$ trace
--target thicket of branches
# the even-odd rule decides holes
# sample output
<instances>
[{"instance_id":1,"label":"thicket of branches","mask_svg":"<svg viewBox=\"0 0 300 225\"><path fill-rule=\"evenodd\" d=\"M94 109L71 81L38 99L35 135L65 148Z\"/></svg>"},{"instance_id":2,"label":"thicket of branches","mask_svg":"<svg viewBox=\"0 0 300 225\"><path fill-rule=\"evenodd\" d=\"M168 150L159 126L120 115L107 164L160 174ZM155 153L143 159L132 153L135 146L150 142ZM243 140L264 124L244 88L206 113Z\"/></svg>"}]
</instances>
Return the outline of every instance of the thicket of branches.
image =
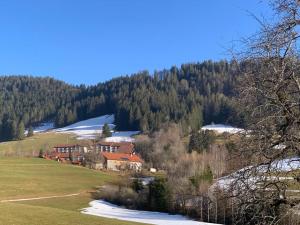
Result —
<instances>
[{"instance_id":1,"label":"thicket of branches","mask_svg":"<svg viewBox=\"0 0 300 225\"><path fill-rule=\"evenodd\" d=\"M233 182L231 192L235 205L236 224L278 224L284 216L297 203L296 199L289 196L288 191L289 181L279 178L295 175L290 171L297 168L282 169L278 164L279 160L289 160L288 165L299 163L300 149L300 66L298 45L299 41L299 0L277 0L270 3L274 10L276 21L271 23L261 21L261 31L255 35L246 40L247 50L240 55L239 64L244 64L241 71L240 103L247 115L247 131L239 146L241 156L248 158L248 164L253 166L248 167L239 173L239 177Z\"/></svg>"}]
</instances>

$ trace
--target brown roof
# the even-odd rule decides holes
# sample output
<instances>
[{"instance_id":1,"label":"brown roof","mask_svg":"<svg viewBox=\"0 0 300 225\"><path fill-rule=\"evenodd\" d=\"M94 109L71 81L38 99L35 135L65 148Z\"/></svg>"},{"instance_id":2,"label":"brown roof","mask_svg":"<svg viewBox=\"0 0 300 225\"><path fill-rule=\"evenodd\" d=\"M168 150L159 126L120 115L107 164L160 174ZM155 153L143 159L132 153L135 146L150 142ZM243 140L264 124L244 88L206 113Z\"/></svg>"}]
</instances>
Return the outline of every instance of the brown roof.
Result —
<instances>
[{"instance_id":1,"label":"brown roof","mask_svg":"<svg viewBox=\"0 0 300 225\"><path fill-rule=\"evenodd\" d=\"M96 144L104 146L119 147L118 152L122 153L126 153L128 154L133 153L134 149L134 147L133 143L129 142L104 142L103 141L96 143Z\"/></svg>"},{"instance_id":2,"label":"brown roof","mask_svg":"<svg viewBox=\"0 0 300 225\"><path fill-rule=\"evenodd\" d=\"M143 161L139 156L134 154L118 153L103 152L102 154L104 158L106 158L108 160L115 160L122 161L139 162L143 162Z\"/></svg>"},{"instance_id":3,"label":"brown roof","mask_svg":"<svg viewBox=\"0 0 300 225\"><path fill-rule=\"evenodd\" d=\"M100 141L95 144L98 144L108 146L129 146L134 145L130 142L110 142Z\"/></svg>"},{"instance_id":4,"label":"brown roof","mask_svg":"<svg viewBox=\"0 0 300 225\"><path fill-rule=\"evenodd\" d=\"M62 144L60 145L55 146L52 148L58 148L71 147L75 147L79 145L73 144Z\"/></svg>"}]
</instances>

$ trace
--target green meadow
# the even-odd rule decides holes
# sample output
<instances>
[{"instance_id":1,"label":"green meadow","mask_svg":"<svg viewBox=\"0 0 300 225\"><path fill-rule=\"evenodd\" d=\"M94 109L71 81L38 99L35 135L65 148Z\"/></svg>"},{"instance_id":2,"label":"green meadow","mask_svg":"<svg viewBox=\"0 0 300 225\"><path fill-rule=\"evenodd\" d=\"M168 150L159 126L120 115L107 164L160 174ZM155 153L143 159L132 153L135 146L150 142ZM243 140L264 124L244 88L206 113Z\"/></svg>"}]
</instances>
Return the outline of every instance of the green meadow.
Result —
<instances>
[{"instance_id":1,"label":"green meadow","mask_svg":"<svg viewBox=\"0 0 300 225\"><path fill-rule=\"evenodd\" d=\"M90 193L100 186L108 183L117 181L120 177L115 173L104 172L92 170L82 167L63 164L43 159L35 158L15 158L8 157L0 159L0 202L0 225L48 225L52 224L63 225L120 225L135 224L135 223L103 218L87 215L80 213L80 209L87 207L92 198ZM55 198L36 200L12 202L2 202L6 200L29 198L44 197L58 195L72 194L74 193L81 193L76 196Z\"/></svg>"}]
</instances>

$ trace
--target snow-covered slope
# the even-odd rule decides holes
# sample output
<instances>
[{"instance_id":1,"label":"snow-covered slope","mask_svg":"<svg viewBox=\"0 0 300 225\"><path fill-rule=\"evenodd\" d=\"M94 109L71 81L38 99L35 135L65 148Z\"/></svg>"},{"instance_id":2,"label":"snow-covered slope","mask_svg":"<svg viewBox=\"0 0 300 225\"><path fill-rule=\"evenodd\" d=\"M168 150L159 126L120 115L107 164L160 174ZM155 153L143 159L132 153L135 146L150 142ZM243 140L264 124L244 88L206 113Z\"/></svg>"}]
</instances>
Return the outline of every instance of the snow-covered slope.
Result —
<instances>
[{"instance_id":1,"label":"snow-covered slope","mask_svg":"<svg viewBox=\"0 0 300 225\"><path fill-rule=\"evenodd\" d=\"M90 207L83 209L81 213L92 215L110 218L122 220L138 222L151 224L162 225L208 225L212 223L199 222L191 220L181 215L172 215L165 213L145 211L133 210L126 209L109 203L101 200L96 200L89 203Z\"/></svg>"},{"instance_id":2,"label":"snow-covered slope","mask_svg":"<svg viewBox=\"0 0 300 225\"><path fill-rule=\"evenodd\" d=\"M76 135L78 139L94 139L100 136L103 127L106 122L108 124L112 132L112 137L106 138L106 141L115 142L133 142L134 138L131 136L138 134L140 131L126 131L114 132L115 125L114 122L114 115L105 115L81 121L67 126L62 128L54 129L54 124L50 122L46 123L42 123L39 127L34 127L34 133L41 132L46 132L48 131L60 133L72 133Z\"/></svg>"},{"instance_id":3,"label":"snow-covered slope","mask_svg":"<svg viewBox=\"0 0 300 225\"><path fill-rule=\"evenodd\" d=\"M43 132L54 128L54 123L52 122L48 122L40 124L40 126L36 127L34 127L34 133Z\"/></svg>"},{"instance_id":4,"label":"snow-covered slope","mask_svg":"<svg viewBox=\"0 0 300 225\"><path fill-rule=\"evenodd\" d=\"M210 130L215 131L219 133L225 133L223 132L234 133L238 133L244 131L244 130L240 128L236 128L229 125L219 124L210 124L212 125L207 125L202 127L201 129L204 130Z\"/></svg>"},{"instance_id":5,"label":"snow-covered slope","mask_svg":"<svg viewBox=\"0 0 300 225\"><path fill-rule=\"evenodd\" d=\"M33 127L33 132L36 133L45 132L54 128L54 123L52 122L44 122L46 123L41 123L39 126ZM27 135L28 131L28 129L26 129L24 134Z\"/></svg>"},{"instance_id":6,"label":"snow-covered slope","mask_svg":"<svg viewBox=\"0 0 300 225\"><path fill-rule=\"evenodd\" d=\"M97 117L86 120L81 121L62 128L56 129L53 131L60 133L72 133L76 135L78 140L79 139L93 139L100 135L102 133L102 129L105 123L107 123L112 131L112 137L106 138L106 141L115 142L134 142L134 138L130 137L132 136L139 133L139 131L130 131L114 132L115 125L114 122L114 115L105 115L103 116Z\"/></svg>"},{"instance_id":7,"label":"snow-covered slope","mask_svg":"<svg viewBox=\"0 0 300 225\"><path fill-rule=\"evenodd\" d=\"M66 133L73 133L77 135L79 139L89 139L93 138L97 135L101 135L102 129L105 123L107 123L112 130L114 129L115 125L113 124L114 120L114 115L105 115L103 116L97 117L86 120L81 121L62 128L56 129L53 131L57 132Z\"/></svg>"}]
</instances>

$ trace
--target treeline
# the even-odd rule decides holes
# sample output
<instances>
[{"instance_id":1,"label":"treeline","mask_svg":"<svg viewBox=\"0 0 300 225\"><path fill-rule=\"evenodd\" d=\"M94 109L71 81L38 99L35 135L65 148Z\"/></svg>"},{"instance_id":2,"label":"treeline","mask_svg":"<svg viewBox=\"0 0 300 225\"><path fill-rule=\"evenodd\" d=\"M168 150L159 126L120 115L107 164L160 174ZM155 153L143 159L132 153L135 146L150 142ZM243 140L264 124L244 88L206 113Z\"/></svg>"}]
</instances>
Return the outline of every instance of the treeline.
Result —
<instances>
[{"instance_id":1,"label":"treeline","mask_svg":"<svg viewBox=\"0 0 300 225\"><path fill-rule=\"evenodd\" d=\"M0 77L0 140L18 139L18 127L26 127L33 126L40 122L53 120L57 128L84 119L105 114L115 114L117 128L121 130L140 130L144 132L157 130L164 124L168 122L180 123L186 132L199 129L202 124L225 122L240 125L241 122L236 115L237 113L232 100L233 93L238 73L235 65L225 61L216 62L206 61L198 64L184 64L179 68L173 67L169 70L157 72L152 75L145 71L129 76L121 77L93 86L74 86L49 78L40 78L24 76L12 76Z\"/></svg>"},{"instance_id":2,"label":"treeline","mask_svg":"<svg viewBox=\"0 0 300 225\"><path fill-rule=\"evenodd\" d=\"M237 115L237 111L232 100L238 74L236 66L225 61L216 62L206 61L206 62L195 64L184 64L179 68L173 67L169 70L157 72L152 76L146 71L131 75L114 79L113 80L83 89L75 102L60 109L56 121L57 126L64 126L67 117L75 117L79 120L104 114L114 113L115 115L117 128L121 130L140 130L144 132L158 130L163 123L171 122L180 123L185 131L197 130L204 124L208 124L212 122L219 123L229 123L237 125L241 125L242 121Z\"/></svg>"}]
</instances>

